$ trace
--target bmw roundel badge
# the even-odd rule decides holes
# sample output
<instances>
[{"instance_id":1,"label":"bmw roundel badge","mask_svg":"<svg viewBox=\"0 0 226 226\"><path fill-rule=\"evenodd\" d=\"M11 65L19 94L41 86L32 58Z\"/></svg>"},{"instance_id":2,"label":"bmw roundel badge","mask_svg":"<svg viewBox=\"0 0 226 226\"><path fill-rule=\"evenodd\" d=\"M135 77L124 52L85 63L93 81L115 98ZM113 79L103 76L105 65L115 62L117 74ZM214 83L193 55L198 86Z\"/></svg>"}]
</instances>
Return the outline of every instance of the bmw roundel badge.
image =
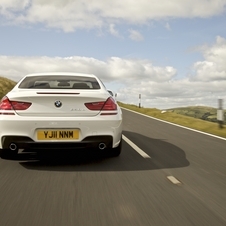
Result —
<instances>
[{"instance_id":1,"label":"bmw roundel badge","mask_svg":"<svg viewBox=\"0 0 226 226\"><path fill-rule=\"evenodd\" d=\"M56 102L54 103L57 108L58 106L58 108L62 106L62 105L61 101L57 100L58 101L54 101Z\"/></svg>"}]
</instances>

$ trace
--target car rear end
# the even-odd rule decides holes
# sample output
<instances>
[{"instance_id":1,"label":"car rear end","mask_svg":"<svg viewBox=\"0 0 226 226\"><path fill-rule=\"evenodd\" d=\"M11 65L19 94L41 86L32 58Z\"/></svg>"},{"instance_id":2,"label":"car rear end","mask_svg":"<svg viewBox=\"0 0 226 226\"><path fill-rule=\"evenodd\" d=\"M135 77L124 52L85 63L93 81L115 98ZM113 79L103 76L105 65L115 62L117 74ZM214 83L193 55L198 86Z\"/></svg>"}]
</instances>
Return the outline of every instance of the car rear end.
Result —
<instances>
[{"instance_id":1,"label":"car rear end","mask_svg":"<svg viewBox=\"0 0 226 226\"><path fill-rule=\"evenodd\" d=\"M93 75L89 75L70 73L51 73L47 74L38 74L28 75L16 85L14 89L10 92L1 100L0 107L0 149L15 151L22 149L31 151L46 150L54 150L92 148L104 149L108 150L116 148L121 144L122 124L122 114L120 108L99 79Z\"/></svg>"}]
</instances>

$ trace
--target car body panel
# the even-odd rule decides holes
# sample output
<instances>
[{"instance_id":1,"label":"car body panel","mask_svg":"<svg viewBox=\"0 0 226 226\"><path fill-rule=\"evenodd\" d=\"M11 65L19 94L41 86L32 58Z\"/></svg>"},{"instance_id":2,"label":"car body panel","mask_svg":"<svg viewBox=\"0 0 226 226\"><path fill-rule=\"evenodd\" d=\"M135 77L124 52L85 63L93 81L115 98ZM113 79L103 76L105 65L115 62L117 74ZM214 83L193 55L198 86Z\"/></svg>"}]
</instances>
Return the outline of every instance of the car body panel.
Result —
<instances>
[{"instance_id":1,"label":"car body panel","mask_svg":"<svg viewBox=\"0 0 226 226\"><path fill-rule=\"evenodd\" d=\"M19 93L15 92L10 93L6 96L13 101L19 101L30 102L33 104L25 111L16 111L17 114L23 116L49 116L53 117L62 116L72 116L76 117L87 116L93 116L97 115L100 111L91 111L85 107L84 103L89 102L94 102L105 101L110 96L106 95L106 92L101 91L84 91L81 93L75 93L71 91L65 91L60 90L60 92L46 91L45 92L41 91L30 91L25 90ZM54 104L58 101L63 105L58 107ZM42 111L39 111L41 107Z\"/></svg>"}]
</instances>

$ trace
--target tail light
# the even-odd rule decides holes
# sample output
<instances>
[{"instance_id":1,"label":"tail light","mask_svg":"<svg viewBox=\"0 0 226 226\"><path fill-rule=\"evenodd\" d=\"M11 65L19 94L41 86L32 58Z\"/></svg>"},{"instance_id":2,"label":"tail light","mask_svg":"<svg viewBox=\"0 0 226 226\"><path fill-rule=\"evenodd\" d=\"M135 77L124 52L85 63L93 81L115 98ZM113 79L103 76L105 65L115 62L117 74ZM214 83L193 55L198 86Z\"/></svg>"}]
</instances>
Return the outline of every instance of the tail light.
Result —
<instances>
[{"instance_id":1,"label":"tail light","mask_svg":"<svg viewBox=\"0 0 226 226\"><path fill-rule=\"evenodd\" d=\"M31 103L27 102L11 101L6 97L3 97L3 98L0 103L0 110L24 110L28 109L31 105Z\"/></svg>"},{"instance_id":2,"label":"tail light","mask_svg":"<svg viewBox=\"0 0 226 226\"><path fill-rule=\"evenodd\" d=\"M117 109L117 105L114 100L114 99L110 97L105 101L97 102L85 103L85 106L90 110L94 110L98 111L96 110L103 111L116 111ZM103 115L116 114L118 113L101 113Z\"/></svg>"}]
</instances>

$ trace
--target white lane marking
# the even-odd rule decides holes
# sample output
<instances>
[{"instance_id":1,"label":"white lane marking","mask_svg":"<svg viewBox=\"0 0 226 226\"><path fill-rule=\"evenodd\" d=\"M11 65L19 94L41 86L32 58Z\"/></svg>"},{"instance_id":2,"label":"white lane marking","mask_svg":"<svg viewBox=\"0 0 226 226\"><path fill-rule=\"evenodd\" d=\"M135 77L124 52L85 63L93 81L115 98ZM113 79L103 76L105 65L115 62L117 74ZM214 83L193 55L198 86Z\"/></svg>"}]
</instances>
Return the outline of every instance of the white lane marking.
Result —
<instances>
[{"instance_id":1,"label":"white lane marking","mask_svg":"<svg viewBox=\"0 0 226 226\"><path fill-rule=\"evenodd\" d=\"M121 107L122 109L133 112L134 113L147 117L152 119L166 123L172 125L182 128L192 131L202 134L207 135L218 139L225 140L226 142L226 138L211 134L200 131L190 128L183 126L173 123L166 121L156 118L155 118L151 116L146 115L132 110L130 110L126 108Z\"/></svg>"},{"instance_id":2,"label":"white lane marking","mask_svg":"<svg viewBox=\"0 0 226 226\"><path fill-rule=\"evenodd\" d=\"M123 134L122 137L125 142L126 142L137 152L144 158L152 158L148 155L135 144L125 136Z\"/></svg>"},{"instance_id":3,"label":"white lane marking","mask_svg":"<svg viewBox=\"0 0 226 226\"><path fill-rule=\"evenodd\" d=\"M181 182L174 177L172 176L167 176L168 181L169 180L174 184L181 184Z\"/></svg>"}]
</instances>

